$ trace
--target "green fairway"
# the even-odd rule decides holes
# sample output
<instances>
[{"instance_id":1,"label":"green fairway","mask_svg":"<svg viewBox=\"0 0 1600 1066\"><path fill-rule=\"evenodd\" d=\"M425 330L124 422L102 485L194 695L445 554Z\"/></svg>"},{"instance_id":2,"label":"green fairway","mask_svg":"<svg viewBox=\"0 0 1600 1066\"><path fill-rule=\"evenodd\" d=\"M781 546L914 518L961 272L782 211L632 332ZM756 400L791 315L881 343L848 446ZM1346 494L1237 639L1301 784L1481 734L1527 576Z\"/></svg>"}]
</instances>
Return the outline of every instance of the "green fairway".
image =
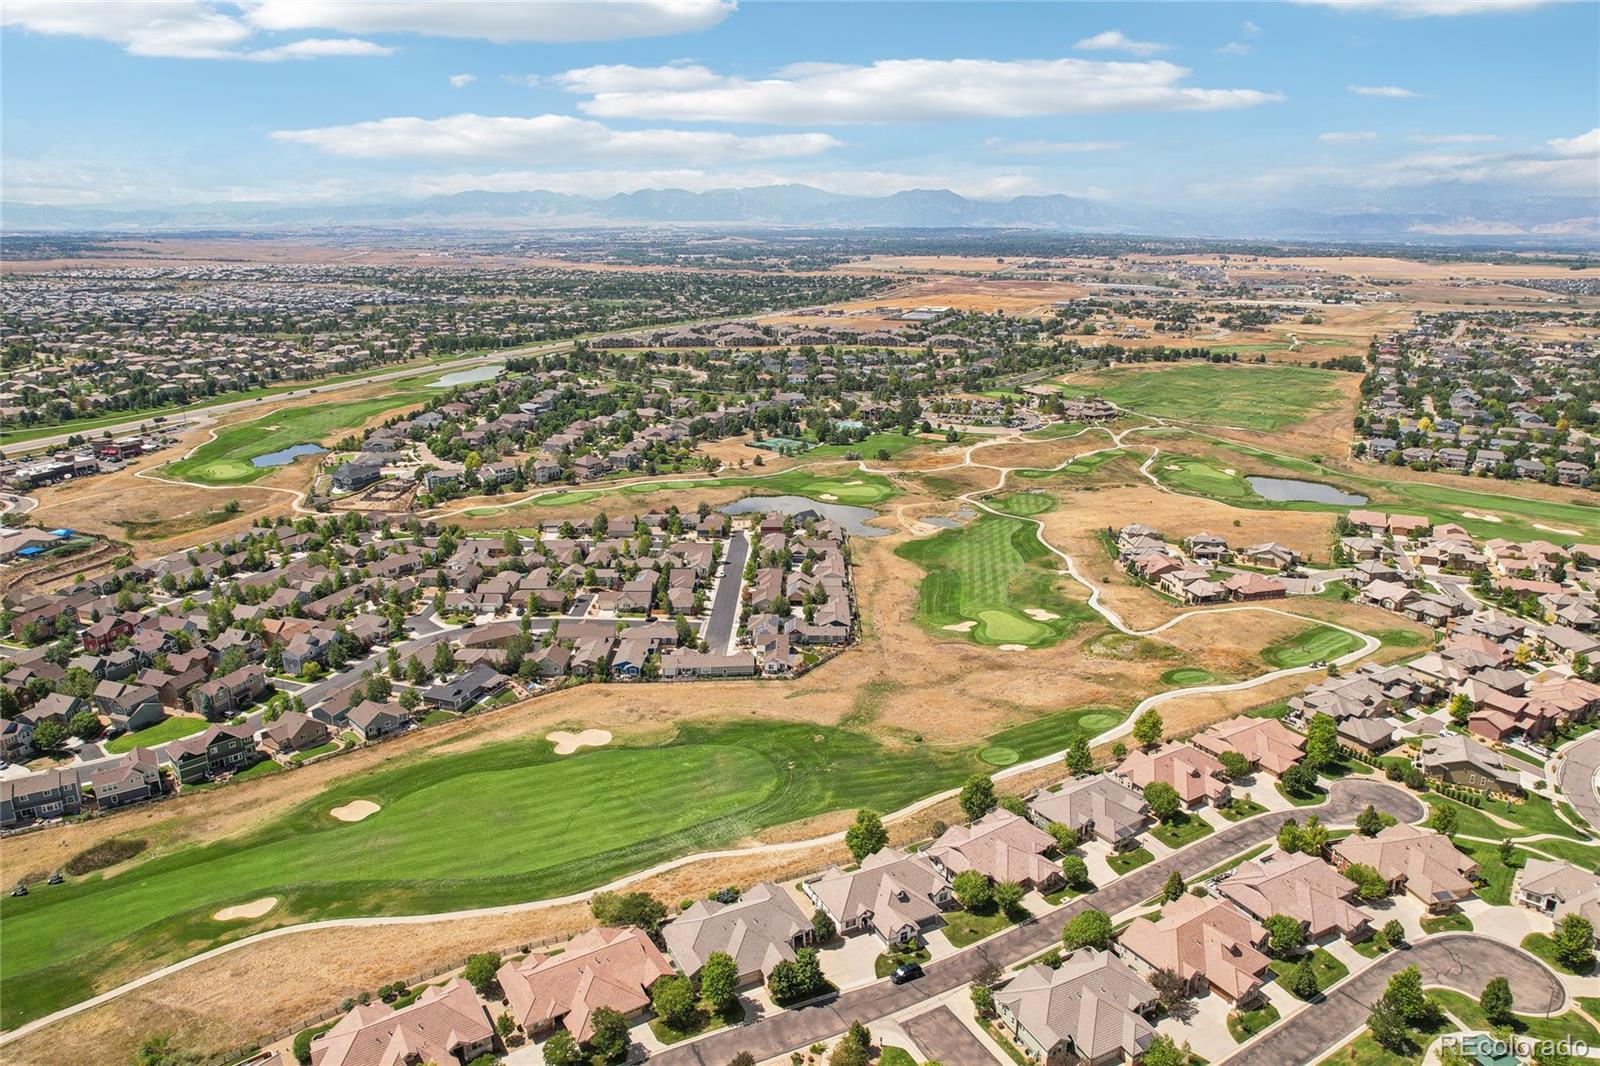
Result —
<instances>
[{"instance_id":1,"label":"green fairway","mask_svg":"<svg viewBox=\"0 0 1600 1066\"><path fill-rule=\"evenodd\" d=\"M1065 750L1076 738L1092 739L1123 720L1127 712L1119 709L1090 707L1056 712L1010 728L988 737L989 746L980 753L980 758L991 763L990 753L1013 753L1017 758L1011 761L1034 759Z\"/></svg>"},{"instance_id":2,"label":"green fairway","mask_svg":"<svg viewBox=\"0 0 1600 1066\"><path fill-rule=\"evenodd\" d=\"M1143 414L1208 424L1269 431L1300 422L1315 415L1338 409L1342 401L1337 372L1295 366L1187 363L1169 366L1143 364L1112 367L1100 372L1092 385L1062 385L1062 391L1069 396L1099 395L1124 408Z\"/></svg>"},{"instance_id":3,"label":"green fairway","mask_svg":"<svg viewBox=\"0 0 1600 1066\"><path fill-rule=\"evenodd\" d=\"M1257 495L1246 480L1235 469L1215 465L1211 460L1190 456L1158 455L1150 470L1163 484L1180 491L1225 502L1262 498Z\"/></svg>"},{"instance_id":4,"label":"green fairway","mask_svg":"<svg viewBox=\"0 0 1600 1066\"><path fill-rule=\"evenodd\" d=\"M1264 648L1261 653L1262 659L1275 668L1282 669L1306 666L1313 662L1336 659L1361 647L1361 640L1350 633L1320 625L1313 625L1299 633Z\"/></svg>"},{"instance_id":5,"label":"green fairway","mask_svg":"<svg viewBox=\"0 0 1600 1066\"><path fill-rule=\"evenodd\" d=\"M7 1029L93 993L93 976L124 963L139 972L266 927L343 915L423 912L511 903L572 892L686 852L729 845L764 827L861 805L889 811L958 781L973 764L970 755L927 750L889 751L862 734L809 724L761 723L683 727L674 741L658 747L608 747L557 758L547 741L500 743L466 753L419 756L325 792L258 831L151 859L109 878L94 874L0 902L0 998ZM221 907L270 895L280 902L263 920L219 923L210 916ZM381 811L358 823L338 822L327 811L357 798L378 802Z\"/></svg>"},{"instance_id":6,"label":"green fairway","mask_svg":"<svg viewBox=\"0 0 1600 1066\"><path fill-rule=\"evenodd\" d=\"M148 727L135 732L125 733L104 744L103 748L109 754L120 754L137 747L146 747L163 743L202 731L210 724L203 718L183 716L169 716Z\"/></svg>"},{"instance_id":7,"label":"green fairway","mask_svg":"<svg viewBox=\"0 0 1600 1066\"><path fill-rule=\"evenodd\" d=\"M919 623L939 636L960 636L981 644L1014 644L1042 648L1072 633L1080 623L1097 617L1084 602L1064 595L1059 576L1046 569L1053 558L1039 542L1033 525L986 513L959 530L946 530L930 538L909 542L896 551L928 572L920 587L917 615ZM947 628L975 623L960 631ZM1040 613L1037 618L1025 613L1030 609Z\"/></svg>"},{"instance_id":8,"label":"green fairway","mask_svg":"<svg viewBox=\"0 0 1600 1066\"><path fill-rule=\"evenodd\" d=\"M635 499L643 506L648 501L639 499L656 494L714 488L748 488L752 495L797 495L824 502L856 506L873 506L894 497L899 492L886 476L853 470L832 474L822 474L806 468L798 468L768 475L692 478L679 477L615 486L596 485L581 489L553 491L504 508L480 507L465 512L471 517L482 517L521 507L550 507L580 504L600 500L596 510L604 510L609 503L626 501L630 507Z\"/></svg>"},{"instance_id":9,"label":"green fairway","mask_svg":"<svg viewBox=\"0 0 1600 1066\"><path fill-rule=\"evenodd\" d=\"M1038 491L1015 493L986 501L991 507L1009 514L1027 517L1049 512L1057 506L1057 500L1047 493Z\"/></svg>"},{"instance_id":10,"label":"green fairway","mask_svg":"<svg viewBox=\"0 0 1600 1066\"><path fill-rule=\"evenodd\" d=\"M257 467L251 463L254 458L302 444L326 444L377 415L396 408L422 402L436 395L417 378L393 383L394 391L368 399L314 404L283 409L254 420L229 426L217 432L215 439L197 448L191 455L161 469L168 477L203 484L220 485L245 484L266 475L279 467Z\"/></svg>"}]
</instances>

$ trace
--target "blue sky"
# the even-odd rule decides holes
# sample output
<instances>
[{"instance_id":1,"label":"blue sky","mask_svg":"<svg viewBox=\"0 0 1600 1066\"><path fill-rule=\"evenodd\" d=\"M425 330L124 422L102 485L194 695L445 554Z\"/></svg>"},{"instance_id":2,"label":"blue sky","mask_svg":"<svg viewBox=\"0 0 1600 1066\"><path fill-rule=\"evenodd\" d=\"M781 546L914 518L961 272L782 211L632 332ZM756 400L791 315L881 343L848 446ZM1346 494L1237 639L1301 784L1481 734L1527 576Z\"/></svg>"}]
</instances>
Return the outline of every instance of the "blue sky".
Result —
<instances>
[{"instance_id":1,"label":"blue sky","mask_svg":"<svg viewBox=\"0 0 1600 1066\"><path fill-rule=\"evenodd\" d=\"M658 3L456 3L319 0L70 4L6 0L0 42L0 194L8 201L63 204L392 199L479 189L608 193L653 187L703 188L801 182L840 192L879 193L936 186L989 198L1056 192L1156 206L1367 205L1453 195L1600 195L1600 5L1476 0L1274 3L896 4L687 0Z\"/></svg>"}]
</instances>

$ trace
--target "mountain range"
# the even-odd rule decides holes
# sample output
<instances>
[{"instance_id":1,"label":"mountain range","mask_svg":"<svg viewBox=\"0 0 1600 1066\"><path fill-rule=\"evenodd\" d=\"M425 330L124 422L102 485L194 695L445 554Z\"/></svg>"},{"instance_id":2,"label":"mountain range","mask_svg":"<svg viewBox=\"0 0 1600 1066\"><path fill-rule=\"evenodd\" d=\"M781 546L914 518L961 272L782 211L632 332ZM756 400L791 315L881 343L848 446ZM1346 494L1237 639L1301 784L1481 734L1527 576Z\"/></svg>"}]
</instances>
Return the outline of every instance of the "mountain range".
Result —
<instances>
[{"instance_id":1,"label":"mountain range","mask_svg":"<svg viewBox=\"0 0 1600 1066\"><path fill-rule=\"evenodd\" d=\"M289 206L273 203L229 202L182 205L53 206L10 202L0 204L0 229L11 232L107 230L140 232L245 229L392 227L497 230L612 225L670 225L821 228L1017 228L1063 232L1162 237L1264 238L1439 243L1491 240L1495 242L1592 245L1600 240L1600 198L1575 196L1518 197L1511 191L1441 186L1341 208L1258 208L1210 212L1161 210L1056 194L1020 196L1007 200L972 199L946 189L915 189L882 196L844 196L801 184L693 191L654 188L600 198L544 191L506 192L471 191L417 199Z\"/></svg>"}]
</instances>

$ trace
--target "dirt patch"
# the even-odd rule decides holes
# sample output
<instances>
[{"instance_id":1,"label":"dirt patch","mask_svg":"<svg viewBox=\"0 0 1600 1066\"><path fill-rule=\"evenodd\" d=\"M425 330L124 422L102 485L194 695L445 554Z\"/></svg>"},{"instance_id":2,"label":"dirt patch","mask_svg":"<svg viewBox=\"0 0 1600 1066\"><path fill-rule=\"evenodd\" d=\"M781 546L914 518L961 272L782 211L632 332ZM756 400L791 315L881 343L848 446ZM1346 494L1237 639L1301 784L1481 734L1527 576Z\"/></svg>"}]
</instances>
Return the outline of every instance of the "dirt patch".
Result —
<instances>
[{"instance_id":1,"label":"dirt patch","mask_svg":"<svg viewBox=\"0 0 1600 1066\"><path fill-rule=\"evenodd\" d=\"M611 732L601 729L586 729L577 733L561 730L555 731L547 735L547 739L555 745L554 752L558 755L566 755L574 753L583 747L597 747L609 744L613 738Z\"/></svg>"},{"instance_id":2,"label":"dirt patch","mask_svg":"<svg viewBox=\"0 0 1600 1066\"><path fill-rule=\"evenodd\" d=\"M380 806L372 801L364 800L356 800L330 810L329 814L337 820L350 823L359 822L380 811Z\"/></svg>"},{"instance_id":3,"label":"dirt patch","mask_svg":"<svg viewBox=\"0 0 1600 1066\"><path fill-rule=\"evenodd\" d=\"M245 904L231 906L220 910L213 915L214 920L227 922L236 920L260 918L270 912L279 903L276 896L266 896Z\"/></svg>"}]
</instances>

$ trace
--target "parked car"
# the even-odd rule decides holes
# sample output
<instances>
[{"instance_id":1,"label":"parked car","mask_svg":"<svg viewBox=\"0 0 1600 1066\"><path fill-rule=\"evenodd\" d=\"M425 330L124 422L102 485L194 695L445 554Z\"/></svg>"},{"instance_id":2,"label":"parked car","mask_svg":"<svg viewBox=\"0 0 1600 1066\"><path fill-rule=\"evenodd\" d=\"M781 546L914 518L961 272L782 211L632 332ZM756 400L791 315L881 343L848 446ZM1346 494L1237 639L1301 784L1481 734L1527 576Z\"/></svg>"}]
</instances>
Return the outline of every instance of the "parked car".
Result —
<instances>
[{"instance_id":1,"label":"parked car","mask_svg":"<svg viewBox=\"0 0 1600 1066\"><path fill-rule=\"evenodd\" d=\"M896 985L905 984L924 976L924 972L921 966L915 963L901 963L890 975L891 982Z\"/></svg>"}]
</instances>

